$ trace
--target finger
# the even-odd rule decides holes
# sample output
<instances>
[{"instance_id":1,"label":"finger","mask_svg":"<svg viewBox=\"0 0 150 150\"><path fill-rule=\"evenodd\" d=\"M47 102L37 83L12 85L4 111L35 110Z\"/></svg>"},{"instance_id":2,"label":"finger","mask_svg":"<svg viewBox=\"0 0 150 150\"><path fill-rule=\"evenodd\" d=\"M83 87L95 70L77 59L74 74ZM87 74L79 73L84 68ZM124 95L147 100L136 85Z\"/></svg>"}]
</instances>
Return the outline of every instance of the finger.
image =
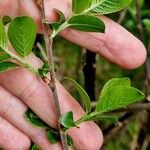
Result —
<instances>
[{"instance_id":1,"label":"finger","mask_svg":"<svg viewBox=\"0 0 150 150\"><path fill-rule=\"evenodd\" d=\"M8 122L3 118L0 115L0 147L7 150L27 150L30 146L30 139L21 132L16 128Z\"/></svg>"},{"instance_id":2,"label":"finger","mask_svg":"<svg viewBox=\"0 0 150 150\"><path fill-rule=\"evenodd\" d=\"M18 6L17 0L12 0L14 1L10 0L1 0L0 3L0 17L3 16L7 15L13 17L15 17L18 13L18 9L19 11Z\"/></svg>"},{"instance_id":3,"label":"finger","mask_svg":"<svg viewBox=\"0 0 150 150\"><path fill-rule=\"evenodd\" d=\"M46 122L53 127L57 127L57 119L55 111L54 103L53 103L51 90L49 88L42 80L36 77L25 69L19 69L14 71L10 71L6 73L0 74L0 84L6 88L9 91L18 97L27 105L41 118ZM80 150L84 149L88 150L95 149L95 150L99 149L102 144L103 139L102 134L99 128L95 123L91 122L87 123L85 123L81 124L80 128L78 130L77 128L71 129L69 133L73 139L75 144L75 147ZM62 113L69 111L73 111L75 119L77 119L82 116L84 112L80 105L75 101L63 87L57 82L57 87L59 98ZM88 140L91 139L90 141Z\"/></svg>"},{"instance_id":4,"label":"finger","mask_svg":"<svg viewBox=\"0 0 150 150\"><path fill-rule=\"evenodd\" d=\"M100 55L121 66L126 68L131 69L138 67L143 64L146 58L146 50L142 42L135 37L125 29L113 21L109 19L106 17L100 17L104 22L106 27L105 34L99 33L89 33L77 31L71 29L67 29L62 32L61 35L67 39L73 42L94 52ZM56 20L57 16L53 13L53 8L56 8L62 11L68 17L71 13L71 0L61 0L49 1L45 0L45 7L47 19L51 21ZM21 4L22 11L22 15L28 15L33 17L37 23L39 31L41 29L40 14L37 7L34 2L34 1L23 0ZM30 11L32 8L32 12Z\"/></svg>"},{"instance_id":5,"label":"finger","mask_svg":"<svg viewBox=\"0 0 150 150\"><path fill-rule=\"evenodd\" d=\"M2 87L0 87L0 94L1 92L0 99L0 115L16 127L26 135L30 138L32 139L32 141L38 145L39 145L40 148L45 150L54 149L61 150L61 148L60 143L52 145L48 140L46 136L46 133L44 129L37 128L33 126L26 121L24 117L24 113L26 112L27 108L20 100L11 94ZM16 142L17 146L21 143L18 143Z\"/></svg>"}]
</instances>

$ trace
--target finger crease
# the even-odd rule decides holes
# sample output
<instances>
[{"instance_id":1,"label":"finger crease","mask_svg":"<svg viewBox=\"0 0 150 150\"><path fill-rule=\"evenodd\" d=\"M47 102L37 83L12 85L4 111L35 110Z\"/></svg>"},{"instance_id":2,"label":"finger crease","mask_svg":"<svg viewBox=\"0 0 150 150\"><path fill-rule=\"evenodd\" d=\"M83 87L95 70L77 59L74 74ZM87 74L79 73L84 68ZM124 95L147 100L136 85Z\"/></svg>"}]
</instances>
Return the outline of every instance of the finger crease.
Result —
<instances>
[{"instance_id":1,"label":"finger crease","mask_svg":"<svg viewBox=\"0 0 150 150\"><path fill-rule=\"evenodd\" d=\"M34 77L34 81L33 79L30 84L28 86L19 96L20 99L23 99L23 101L27 101L29 97L31 97L35 92L35 90L38 90L39 80L38 82L37 78L35 79Z\"/></svg>"}]
</instances>

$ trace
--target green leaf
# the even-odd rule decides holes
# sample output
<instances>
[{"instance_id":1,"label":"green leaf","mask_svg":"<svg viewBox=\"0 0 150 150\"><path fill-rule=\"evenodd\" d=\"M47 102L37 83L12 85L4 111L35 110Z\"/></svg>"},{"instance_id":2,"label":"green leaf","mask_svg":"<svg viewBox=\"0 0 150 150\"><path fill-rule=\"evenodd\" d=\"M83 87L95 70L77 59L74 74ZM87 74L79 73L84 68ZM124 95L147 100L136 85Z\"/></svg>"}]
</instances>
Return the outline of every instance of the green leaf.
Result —
<instances>
[{"instance_id":1,"label":"green leaf","mask_svg":"<svg viewBox=\"0 0 150 150\"><path fill-rule=\"evenodd\" d=\"M74 13L78 14L89 8L93 0L72 0L72 9Z\"/></svg>"},{"instance_id":2,"label":"green leaf","mask_svg":"<svg viewBox=\"0 0 150 150\"><path fill-rule=\"evenodd\" d=\"M142 21L144 25L146 30L149 32L150 32L150 19L143 19L143 21Z\"/></svg>"},{"instance_id":3,"label":"green leaf","mask_svg":"<svg viewBox=\"0 0 150 150\"><path fill-rule=\"evenodd\" d=\"M77 14L80 13L86 13L90 12L94 13L107 14L113 13L119 11L123 9L128 5L129 5L132 0L74 0L73 3L73 12Z\"/></svg>"},{"instance_id":4,"label":"green leaf","mask_svg":"<svg viewBox=\"0 0 150 150\"><path fill-rule=\"evenodd\" d=\"M115 124L117 124L118 120L119 119L115 116L105 116L100 113L96 113L94 112L90 114L85 116L86 117L83 117L84 122L87 121L100 121L98 120L103 121L108 120Z\"/></svg>"},{"instance_id":5,"label":"green leaf","mask_svg":"<svg viewBox=\"0 0 150 150\"><path fill-rule=\"evenodd\" d=\"M43 66L41 66L43 67L38 69L38 74L39 72L40 77L46 77L46 76L49 72L51 69L57 70L57 65L56 64L52 65L48 65L50 64L47 62L45 62Z\"/></svg>"},{"instance_id":6,"label":"green leaf","mask_svg":"<svg viewBox=\"0 0 150 150\"><path fill-rule=\"evenodd\" d=\"M71 81L79 93L82 98L83 99L86 110L86 114L87 113L91 112L92 107L90 99L88 95L84 89L74 80L68 77L63 78L70 81Z\"/></svg>"},{"instance_id":7,"label":"green leaf","mask_svg":"<svg viewBox=\"0 0 150 150\"><path fill-rule=\"evenodd\" d=\"M0 62L0 72L2 72L14 69L15 68L20 67L18 65L12 62L8 62L7 61L3 62Z\"/></svg>"},{"instance_id":8,"label":"green leaf","mask_svg":"<svg viewBox=\"0 0 150 150\"><path fill-rule=\"evenodd\" d=\"M3 48L0 46L0 62L5 61L11 58L11 56L5 52Z\"/></svg>"},{"instance_id":9,"label":"green leaf","mask_svg":"<svg viewBox=\"0 0 150 150\"><path fill-rule=\"evenodd\" d=\"M61 27L59 26L65 22L65 17L63 13L64 12L59 11L61 10L55 9L54 10L59 16L59 21L57 22L53 22L49 24L51 26L49 27L56 31L57 30L59 29L57 28Z\"/></svg>"},{"instance_id":10,"label":"green leaf","mask_svg":"<svg viewBox=\"0 0 150 150\"><path fill-rule=\"evenodd\" d=\"M55 12L57 12L58 15L59 13L59 23L61 24L65 22L65 17L63 13L64 12L59 11L61 10L55 9L54 8Z\"/></svg>"},{"instance_id":11,"label":"green leaf","mask_svg":"<svg viewBox=\"0 0 150 150\"><path fill-rule=\"evenodd\" d=\"M54 144L58 142L59 140L60 142L60 134L57 132L51 129L50 128L47 132L47 137L51 144Z\"/></svg>"},{"instance_id":12,"label":"green leaf","mask_svg":"<svg viewBox=\"0 0 150 150\"><path fill-rule=\"evenodd\" d=\"M73 147L74 142L73 144L73 139L71 138L72 137L67 134L67 142L70 147Z\"/></svg>"},{"instance_id":13,"label":"green leaf","mask_svg":"<svg viewBox=\"0 0 150 150\"><path fill-rule=\"evenodd\" d=\"M35 144L33 144L30 149L31 150L40 150L38 146Z\"/></svg>"},{"instance_id":14,"label":"green leaf","mask_svg":"<svg viewBox=\"0 0 150 150\"><path fill-rule=\"evenodd\" d=\"M104 85L103 90L108 89L106 88L110 88L116 86L131 86L131 82L129 78L114 78L110 80Z\"/></svg>"},{"instance_id":15,"label":"green leaf","mask_svg":"<svg viewBox=\"0 0 150 150\"><path fill-rule=\"evenodd\" d=\"M67 112L62 115L59 120L59 122L62 124L60 125L64 125L62 126L68 129L72 127L76 127L75 126L73 115L73 112L71 111L69 112Z\"/></svg>"},{"instance_id":16,"label":"green leaf","mask_svg":"<svg viewBox=\"0 0 150 150\"><path fill-rule=\"evenodd\" d=\"M36 127L41 128L49 128L49 126L44 122L34 113L29 109L25 112L25 116L26 120Z\"/></svg>"},{"instance_id":17,"label":"green leaf","mask_svg":"<svg viewBox=\"0 0 150 150\"><path fill-rule=\"evenodd\" d=\"M17 17L10 23L8 31L8 36L10 41L12 45L15 49L18 54L23 57L28 56L30 53L33 47L34 41L35 43L36 31L36 26L34 22L31 18L24 16L20 17Z\"/></svg>"},{"instance_id":18,"label":"green leaf","mask_svg":"<svg viewBox=\"0 0 150 150\"><path fill-rule=\"evenodd\" d=\"M4 16L2 19L3 24L6 25L12 21L12 18L8 16Z\"/></svg>"},{"instance_id":19,"label":"green leaf","mask_svg":"<svg viewBox=\"0 0 150 150\"><path fill-rule=\"evenodd\" d=\"M98 18L94 16L88 15L78 15L71 17L68 22L68 26L71 28L82 31L91 32L104 32L105 30L105 25L103 21Z\"/></svg>"},{"instance_id":20,"label":"green leaf","mask_svg":"<svg viewBox=\"0 0 150 150\"><path fill-rule=\"evenodd\" d=\"M5 31L5 30L2 20L0 20L0 45L2 48L6 48L7 44L8 44L8 40L7 35Z\"/></svg>"},{"instance_id":21,"label":"green leaf","mask_svg":"<svg viewBox=\"0 0 150 150\"><path fill-rule=\"evenodd\" d=\"M41 66L43 67L38 69L39 74L41 77L45 77L49 71L50 70L50 66L49 66L48 62L45 62L43 66Z\"/></svg>"},{"instance_id":22,"label":"green leaf","mask_svg":"<svg viewBox=\"0 0 150 150\"><path fill-rule=\"evenodd\" d=\"M100 100L98 102L96 106L96 111L99 112L106 112L111 111L117 109L121 107L124 107L128 105L136 102L143 99L144 98L144 94L136 88L130 87L130 81L129 83L128 79L122 79L122 82L120 79L120 83L115 81L116 82L110 81L106 84L101 92ZM122 85L120 84L121 82L122 84Z\"/></svg>"}]
</instances>

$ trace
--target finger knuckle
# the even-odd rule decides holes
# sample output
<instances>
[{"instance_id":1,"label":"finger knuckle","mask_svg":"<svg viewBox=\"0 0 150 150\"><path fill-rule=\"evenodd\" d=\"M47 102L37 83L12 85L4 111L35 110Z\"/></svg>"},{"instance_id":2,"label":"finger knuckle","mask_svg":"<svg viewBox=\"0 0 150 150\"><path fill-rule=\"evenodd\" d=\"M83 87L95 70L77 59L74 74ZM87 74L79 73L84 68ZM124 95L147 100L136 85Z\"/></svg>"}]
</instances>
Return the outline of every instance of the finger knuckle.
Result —
<instances>
[{"instance_id":1,"label":"finger knuckle","mask_svg":"<svg viewBox=\"0 0 150 150\"><path fill-rule=\"evenodd\" d=\"M2 115L8 112L9 112L9 110L12 106L13 104L14 106L14 101L12 100L13 98L13 96L9 95L9 98L8 95L4 92L6 91L2 90L1 86L0 89L0 94L1 92L0 96L1 94L0 99L0 114Z\"/></svg>"},{"instance_id":2,"label":"finger knuckle","mask_svg":"<svg viewBox=\"0 0 150 150\"><path fill-rule=\"evenodd\" d=\"M31 83L30 81L28 85L25 89L25 90L22 91L19 97L21 98L19 99L21 99L25 102L27 102L30 96L31 98L34 93L35 95L35 92L37 92L39 88L39 82L35 77L32 81L31 79Z\"/></svg>"}]
</instances>

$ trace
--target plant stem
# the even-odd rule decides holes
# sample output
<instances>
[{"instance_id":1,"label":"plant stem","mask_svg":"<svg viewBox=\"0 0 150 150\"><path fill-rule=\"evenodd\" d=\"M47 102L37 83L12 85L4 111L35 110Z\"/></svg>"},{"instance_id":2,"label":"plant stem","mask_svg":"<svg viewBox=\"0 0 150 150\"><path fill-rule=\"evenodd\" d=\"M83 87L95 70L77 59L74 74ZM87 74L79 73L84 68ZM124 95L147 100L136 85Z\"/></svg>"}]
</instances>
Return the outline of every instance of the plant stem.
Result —
<instances>
[{"instance_id":1,"label":"plant stem","mask_svg":"<svg viewBox=\"0 0 150 150\"><path fill-rule=\"evenodd\" d=\"M46 19L45 13L44 2L43 0L35 0L35 1L37 4L40 10L41 14L42 21L42 25L44 36L45 43L46 47L47 57L48 55L48 61L49 65L54 65L53 56L52 45L54 36L50 36L50 29L48 24L44 23ZM49 70L50 74L50 78L51 82L49 85L50 89L51 88L54 101L57 115L58 118L58 120L61 115L60 105L59 104L58 95L56 87L56 78L54 68L53 68ZM58 127L60 134L62 145L64 150L68 150L68 146L66 138L66 134L65 133L61 131L61 126L59 122L58 123Z\"/></svg>"},{"instance_id":2,"label":"plant stem","mask_svg":"<svg viewBox=\"0 0 150 150\"><path fill-rule=\"evenodd\" d=\"M83 69L85 83L84 84L85 89L87 93L92 101L95 101L95 83L96 67L96 55L95 53L88 50L86 52L86 56ZM90 77L89 74L89 69L90 71Z\"/></svg>"}]
</instances>

